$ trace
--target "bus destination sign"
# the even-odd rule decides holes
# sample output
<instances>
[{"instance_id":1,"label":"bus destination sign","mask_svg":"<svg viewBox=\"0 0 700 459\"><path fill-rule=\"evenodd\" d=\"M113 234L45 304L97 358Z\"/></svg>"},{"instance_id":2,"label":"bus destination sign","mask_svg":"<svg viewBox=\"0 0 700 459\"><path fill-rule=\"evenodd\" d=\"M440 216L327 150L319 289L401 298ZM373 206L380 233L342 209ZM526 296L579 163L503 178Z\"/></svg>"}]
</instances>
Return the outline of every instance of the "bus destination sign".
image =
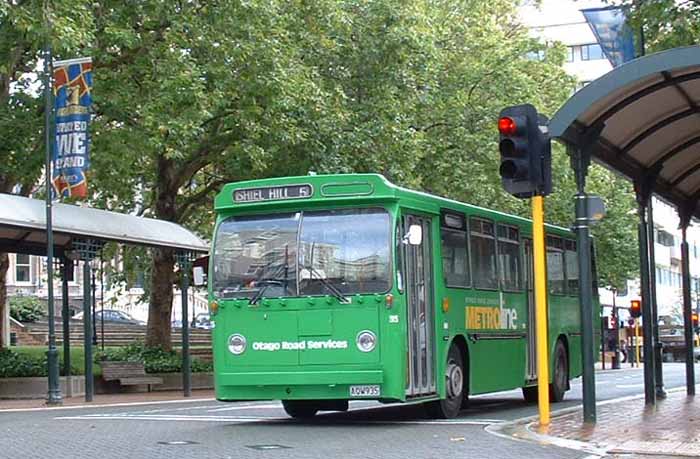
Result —
<instances>
[{"instance_id":1,"label":"bus destination sign","mask_svg":"<svg viewBox=\"0 0 700 459\"><path fill-rule=\"evenodd\" d=\"M275 187L268 187L254 188L235 190L233 194L234 202L238 203L242 203L264 201L274 200L301 199L310 198L312 195L312 186L307 183L302 185L290 185Z\"/></svg>"}]
</instances>

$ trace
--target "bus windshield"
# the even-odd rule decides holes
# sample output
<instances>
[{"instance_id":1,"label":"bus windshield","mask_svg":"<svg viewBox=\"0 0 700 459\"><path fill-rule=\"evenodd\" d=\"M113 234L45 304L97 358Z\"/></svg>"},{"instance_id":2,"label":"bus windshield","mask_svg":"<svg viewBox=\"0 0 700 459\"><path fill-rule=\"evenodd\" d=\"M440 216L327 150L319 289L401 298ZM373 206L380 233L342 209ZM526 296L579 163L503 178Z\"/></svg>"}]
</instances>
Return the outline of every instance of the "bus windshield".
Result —
<instances>
[{"instance_id":1,"label":"bus windshield","mask_svg":"<svg viewBox=\"0 0 700 459\"><path fill-rule=\"evenodd\" d=\"M288 297L314 295L333 295L341 298L346 294L367 293L384 293L390 289L390 215L383 209L369 208L365 209L342 209L289 213L259 216L233 216L220 223L215 237L212 287L214 295L221 298L250 298L252 303L261 297Z\"/></svg>"}]
</instances>

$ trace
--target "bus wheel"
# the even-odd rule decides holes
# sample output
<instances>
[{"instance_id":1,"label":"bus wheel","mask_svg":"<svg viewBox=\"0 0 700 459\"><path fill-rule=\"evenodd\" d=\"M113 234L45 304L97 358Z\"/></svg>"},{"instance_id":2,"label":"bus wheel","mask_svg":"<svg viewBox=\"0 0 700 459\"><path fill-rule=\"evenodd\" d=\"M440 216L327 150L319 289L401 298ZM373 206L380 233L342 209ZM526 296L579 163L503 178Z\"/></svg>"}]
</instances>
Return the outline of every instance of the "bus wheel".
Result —
<instances>
[{"instance_id":1,"label":"bus wheel","mask_svg":"<svg viewBox=\"0 0 700 459\"><path fill-rule=\"evenodd\" d=\"M561 402L564 398L565 393L568 389L568 356L564 345L561 340L557 341L554 356L554 372L550 386L550 398L552 402Z\"/></svg>"},{"instance_id":2,"label":"bus wheel","mask_svg":"<svg viewBox=\"0 0 700 459\"><path fill-rule=\"evenodd\" d=\"M285 411L290 417L303 419L308 418L314 417L318 410L318 406L312 401L302 400L283 400L282 403Z\"/></svg>"},{"instance_id":3,"label":"bus wheel","mask_svg":"<svg viewBox=\"0 0 700 459\"><path fill-rule=\"evenodd\" d=\"M446 398L426 403L427 412L431 417L444 419L453 418L459 414L464 398L464 385L465 377L464 362L460 350L453 344L449 350L445 374L446 394Z\"/></svg>"}]
</instances>

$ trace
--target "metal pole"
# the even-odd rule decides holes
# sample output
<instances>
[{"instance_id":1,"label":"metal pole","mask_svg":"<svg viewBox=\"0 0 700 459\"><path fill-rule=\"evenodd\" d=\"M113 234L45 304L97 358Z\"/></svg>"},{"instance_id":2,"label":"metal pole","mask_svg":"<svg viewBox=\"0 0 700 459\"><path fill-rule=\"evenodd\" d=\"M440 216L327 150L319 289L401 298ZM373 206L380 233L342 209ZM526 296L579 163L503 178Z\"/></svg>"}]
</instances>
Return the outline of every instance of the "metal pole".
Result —
<instances>
[{"instance_id":1,"label":"metal pole","mask_svg":"<svg viewBox=\"0 0 700 459\"><path fill-rule=\"evenodd\" d=\"M550 424L549 385L549 358L546 285L546 264L544 224L544 198L540 196L532 196L533 253L534 263L536 336L537 367L538 383L538 404L540 420L540 425L545 426Z\"/></svg>"},{"instance_id":2,"label":"metal pole","mask_svg":"<svg viewBox=\"0 0 700 459\"><path fill-rule=\"evenodd\" d=\"M590 161L590 153L578 149L573 151L572 162L576 177L577 187L577 194L575 198L575 230L577 237L577 244L580 281L579 298L581 312L582 344L583 386L583 420L587 423L596 423L596 406L594 356L594 338L591 263L591 248L588 221L588 203L585 191L585 182Z\"/></svg>"},{"instance_id":3,"label":"metal pole","mask_svg":"<svg viewBox=\"0 0 700 459\"><path fill-rule=\"evenodd\" d=\"M601 317L600 320L601 342L601 357L602 369L604 370L606 369L605 364L606 336L606 332L605 323L604 317Z\"/></svg>"},{"instance_id":4,"label":"metal pole","mask_svg":"<svg viewBox=\"0 0 700 459\"><path fill-rule=\"evenodd\" d=\"M91 270L89 260L83 259L83 315L84 337L84 350L85 360L84 364L85 382L85 401L89 402L93 400L94 391L93 382L92 344L92 330L90 308L91 301L90 300L91 288L90 284L91 274Z\"/></svg>"},{"instance_id":5,"label":"metal pole","mask_svg":"<svg viewBox=\"0 0 700 459\"><path fill-rule=\"evenodd\" d=\"M55 339L55 312L53 284L53 272L54 244L52 228L52 202L51 185L52 179L51 154L52 91L51 87L52 59L50 42L51 28L47 6L45 2L44 10L46 25L46 31L44 57L44 87L45 105L44 109L45 127L45 150L46 216L47 250L48 326L48 349L47 353L48 369L48 387L47 404L52 405L62 404L62 398L59 377L59 365Z\"/></svg>"},{"instance_id":6,"label":"metal pole","mask_svg":"<svg viewBox=\"0 0 700 459\"><path fill-rule=\"evenodd\" d=\"M612 315L614 319L615 326L613 332L614 341L613 350L614 354L613 355L612 369L620 369L620 363L619 340L619 310L616 304L616 290L613 290L613 302Z\"/></svg>"},{"instance_id":7,"label":"metal pole","mask_svg":"<svg viewBox=\"0 0 700 459\"><path fill-rule=\"evenodd\" d=\"M102 250L100 256L100 270L101 294L100 298L101 314L101 350L104 351L105 343L104 317L104 260L102 256Z\"/></svg>"},{"instance_id":8,"label":"metal pole","mask_svg":"<svg viewBox=\"0 0 700 459\"><path fill-rule=\"evenodd\" d=\"M96 275L95 270L91 270L91 290L91 309L92 319L91 317L92 325L92 344L96 346L98 344L97 337L96 307Z\"/></svg>"},{"instance_id":9,"label":"metal pole","mask_svg":"<svg viewBox=\"0 0 700 459\"><path fill-rule=\"evenodd\" d=\"M663 346L659 337L658 314L658 310L656 286L654 227L652 199L649 199L647 206L648 208L648 215L647 222L648 230L647 235L649 243L649 278L651 307L652 315L652 331L654 347L655 390L657 398L666 398L666 392L664 389L662 360Z\"/></svg>"},{"instance_id":10,"label":"metal pole","mask_svg":"<svg viewBox=\"0 0 700 459\"><path fill-rule=\"evenodd\" d=\"M189 278L189 263L185 262L180 264L181 272L181 291L182 313L182 368L183 388L184 396L187 397L191 396L191 376L190 361L189 338L188 298Z\"/></svg>"},{"instance_id":11,"label":"metal pole","mask_svg":"<svg viewBox=\"0 0 700 459\"><path fill-rule=\"evenodd\" d=\"M688 395L695 395L694 355L693 348L692 303L691 305L690 284L689 249L687 239L687 219L682 221L682 239L681 250L682 264L681 262L682 272L683 306L684 328L686 355L686 389Z\"/></svg>"},{"instance_id":12,"label":"metal pole","mask_svg":"<svg viewBox=\"0 0 700 459\"><path fill-rule=\"evenodd\" d=\"M648 243L646 219L646 207L641 202L638 207L640 221L638 227L640 259L640 271L642 314L644 374L645 404L656 404L655 377L653 351L652 326L651 328L652 314L650 300L651 293L649 275L649 268Z\"/></svg>"},{"instance_id":13,"label":"metal pole","mask_svg":"<svg viewBox=\"0 0 700 459\"><path fill-rule=\"evenodd\" d=\"M635 356L637 368L639 367L641 359L640 353L639 340L639 320L640 319L636 318L634 319L635 325L634 324L635 330Z\"/></svg>"},{"instance_id":14,"label":"metal pole","mask_svg":"<svg viewBox=\"0 0 700 459\"><path fill-rule=\"evenodd\" d=\"M69 274L72 264L70 261L64 258L62 262L62 314L63 336L63 349L64 375L66 379L66 392L68 397L72 397L71 368L70 343L70 318L68 280Z\"/></svg>"}]
</instances>

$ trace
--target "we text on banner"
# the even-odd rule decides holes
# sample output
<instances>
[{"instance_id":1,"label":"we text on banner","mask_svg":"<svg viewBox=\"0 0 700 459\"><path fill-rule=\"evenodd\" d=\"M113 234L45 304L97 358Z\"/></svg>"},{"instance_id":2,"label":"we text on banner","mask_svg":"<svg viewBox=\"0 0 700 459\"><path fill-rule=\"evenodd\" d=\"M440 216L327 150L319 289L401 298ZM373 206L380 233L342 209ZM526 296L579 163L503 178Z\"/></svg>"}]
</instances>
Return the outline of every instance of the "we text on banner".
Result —
<instances>
[{"instance_id":1,"label":"we text on banner","mask_svg":"<svg viewBox=\"0 0 700 459\"><path fill-rule=\"evenodd\" d=\"M52 181L54 194L59 196L85 198L87 194L87 182L86 171L89 166L89 130L92 82L92 65L91 58L81 58L55 62L53 74L55 119L54 126L55 137L52 152Z\"/></svg>"}]
</instances>

